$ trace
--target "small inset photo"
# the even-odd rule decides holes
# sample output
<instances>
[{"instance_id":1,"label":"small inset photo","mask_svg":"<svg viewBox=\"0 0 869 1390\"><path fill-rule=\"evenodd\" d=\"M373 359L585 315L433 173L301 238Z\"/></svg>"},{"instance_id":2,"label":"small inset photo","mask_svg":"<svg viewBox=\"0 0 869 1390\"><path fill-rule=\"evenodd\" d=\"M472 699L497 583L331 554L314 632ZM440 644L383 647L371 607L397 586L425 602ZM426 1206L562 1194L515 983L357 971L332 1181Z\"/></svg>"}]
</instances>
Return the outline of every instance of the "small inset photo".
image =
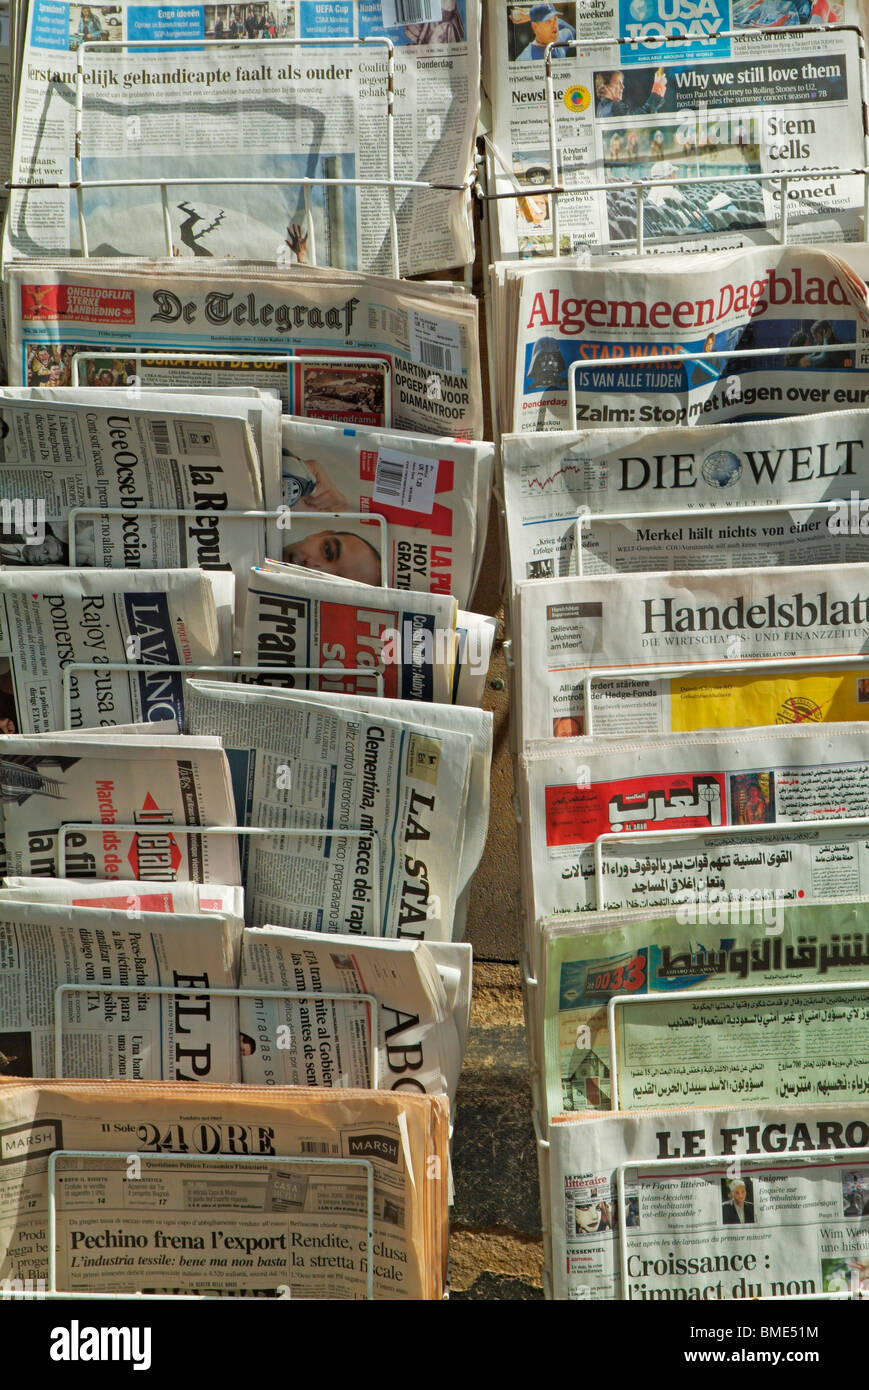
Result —
<instances>
[{"instance_id":1,"label":"small inset photo","mask_svg":"<svg viewBox=\"0 0 869 1390\"><path fill-rule=\"evenodd\" d=\"M861 1218L865 1216L869 1217L869 1170L851 1170L844 1173L842 1177L843 1212L844 1217Z\"/></svg>"},{"instance_id":2,"label":"small inset photo","mask_svg":"<svg viewBox=\"0 0 869 1390\"><path fill-rule=\"evenodd\" d=\"M731 817L733 825L770 824L775 822L775 795L774 774L771 770L750 773L730 775L730 789Z\"/></svg>"},{"instance_id":3,"label":"small inset photo","mask_svg":"<svg viewBox=\"0 0 869 1390\"><path fill-rule=\"evenodd\" d=\"M29 1032L21 1031L0 1032L0 1077L31 1077L33 1073L31 1037Z\"/></svg>"},{"instance_id":4,"label":"small inset photo","mask_svg":"<svg viewBox=\"0 0 869 1390\"><path fill-rule=\"evenodd\" d=\"M120 6L100 6L96 7L71 5L69 10L70 22L69 49L74 52L83 44L122 38L123 30Z\"/></svg>"},{"instance_id":5,"label":"small inset photo","mask_svg":"<svg viewBox=\"0 0 869 1390\"><path fill-rule=\"evenodd\" d=\"M753 1188L752 1179L745 1177L735 1177L721 1179L722 1199L722 1219L724 1224L753 1224L755 1220Z\"/></svg>"}]
</instances>

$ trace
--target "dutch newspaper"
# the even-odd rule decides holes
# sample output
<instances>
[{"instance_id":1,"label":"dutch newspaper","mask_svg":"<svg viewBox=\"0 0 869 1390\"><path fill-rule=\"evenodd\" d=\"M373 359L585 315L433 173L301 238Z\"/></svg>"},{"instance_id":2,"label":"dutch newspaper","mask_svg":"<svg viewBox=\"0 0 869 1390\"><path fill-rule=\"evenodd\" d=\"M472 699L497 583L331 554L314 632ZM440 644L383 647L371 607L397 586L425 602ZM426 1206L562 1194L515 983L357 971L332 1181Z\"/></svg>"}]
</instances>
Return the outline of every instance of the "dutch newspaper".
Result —
<instances>
[{"instance_id":1,"label":"dutch newspaper","mask_svg":"<svg viewBox=\"0 0 869 1390\"><path fill-rule=\"evenodd\" d=\"M773 242L782 217L782 174L803 174L787 185L784 201L790 242L860 240L863 182L851 172L864 164L860 35L854 27L825 28L845 18L853 26L858 6L850 0L808 0L800 7L777 0L613 0L549 5L547 15L527 0L521 4L492 3L488 7L488 83L492 106L491 191L519 193L496 202L499 254L505 258L568 254L587 246L632 251L637 234L637 180L645 183L641 231L648 252ZM545 47L552 42L551 116L547 98ZM557 198L557 227L553 224L553 184L569 190Z\"/></svg>"},{"instance_id":2,"label":"dutch newspaper","mask_svg":"<svg viewBox=\"0 0 869 1390\"><path fill-rule=\"evenodd\" d=\"M231 573L186 569L131 572L101 569L28 569L0 574L0 706L4 733L38 733L94 725L105 727L137 720L152 722L183 718L182 672L161 667L231 664L232 652L232 599L235 581ZM121 670L111 668L128 665L137 669Z\"/></svg>"},{"instance_id":3,"label":"dutch newspaper","mask_svg":"<svg viewBox=\"0 0 869 1390\"><path fill-rule=\"evenodd\" d=\"M240 886L187 882L127 880L123 879L82 882L78 880L57 878L48 879L21 875L7 875L0 884L0 902L59 903L71 907L95 907L107 909L121 909L129 914L166 912L187 915L202 913L215 913L225 918L233 926L237 923L243 926L244 910L243 890Z\"/></svg>"},{"instance_id":4,"label":"dutch newspaper","mask_svg":"<svg viewBox=\"0 0 869 1390\"><path fill-rule=\"evenodd\" d=\"M637 679L595 682L592 729L585 718L585 678L621 668L654 678L657 667L678 666L702 678L704 666L716 666L711 683L726 690L731 679L721 664L742 660L753 662L749 681L786 658L858 657L869 651L869 589L865 589L866 566L856 564L803 568L743 569L526 581L518 587L521 683L521 729L526 744L542 738L592 732L617 736L629 729L637 733L666 733L691 723L679 711L691 702L690 690L673 693L671 680ZM869 686L858 685L863 675L840 676L844 695L859 704L861 692L869 698ZM813 715L795 702L791 707L793 722ZM716 723L730 715L732 702L726 702ZM789 688L790 674L780 674L781 689Z\"/></svg>"},{"instance_id":5,"label":"dutch newspaper","mask_svg":"<svg viewBox=\"0 0 869 1390\"><path fill-rule=\"evenodd\" d=\"M477 440L483 437L482 388L479 363L477 302L465 288L442 281L432 285L313 269L240 266L231 276L222 263L136 262L121 269L115 261L28 262L8 267L10 352L9 375L11 384L38 385L44 368L62 367L60 385L69 384L71 356L79 349L105 352L105 365L94 363L94 382L107 372L116 386L133 374L146 385L214 386L239 384L280 390L285 408L292 414L335 420L343 425L364 424ZM124 355L134 351L193 354L188 366L168 360L139 364ZM387 374L391 384L391 418L385 417ZM272 355L271 363L252 363L244 355ZM235 364L214 359L238 353Z\"/></svg>"},{"instance_id":6,"label":"dutch newspaper","mask_svg":"<svg viewBox=\"0 0 869 1390\"><path fill-rule=\"evenodd\" d=\"M290 510L275 558L380 585L382 562L386 560L385 582L392 588L454 594L460 606L469 603L480 571L487 532L494 449L492 445L359 426L344 429L312 419L287 418L283 425L283 504ZM374 514L384 519L385 527L347 516L330 526L322 517L305 518L308 511Z\"/></svg>"},{"instance_id":7,"label":"dutch newspaper","mask_svg":"<svg viewBox=\"0 0 869 1390\"><path fill-rule=\"evenodd\" d=\"M366 1278L372 1274L375 1299L439 1299L446 1279L448 1191L448 1102L444 1097L354 1090L296 1089L169 1082L7 1082L0 1090L1 1211L0 1277L42 1287L48 1276L48 1157L55 1149L110 1150L118 1157L61 1160L57 1197L57 1287L65 1291L158 1292L347 1299L366 1298ZM235 1162L207 1162L213 1155L235 1156ZM131 1150L141 1157L140 1167L126 1163ZM370 1218L367 1174L374 1176ZM169 1150L188 1155L166 1161Z\"/></svg>"},{"instance_id":8,"label":"dutch newspaper","mask_svg":"<svg viewBox=\"0 0 869 1390\"><path fill-rule=\"evenodd\" d=\"M513 584L527 579L641 571L845 563L866 560L869 540L869 453L865 450L869 415L865 410L836 410L835 391L830 411L782 419L674 429L619 428L502 436L501 450L507 531ZM718 515L686 517L684 512L716 508ZM764 512L763 507L784 507L793 503L794 511ZM751 508L744 518L730 513Z\"/></svg>"},{"instance_id":9,"label":"dutch newspaper","mask_svg":"<svg viewBox=\"0 0 869 1390\"><path fill-rule=\"evenodd\" d=\"M164 5L162 1L89 7L58 0L27 5L13 160L13 183L31 187L13 193L4 255L238 257L240 246L249 259L393 271L388 176L433 187L396 189L400 273L406 276L473 260L469 183L479 102L479 0L462 0L442 15L440 3L325 4L317 11L287 0L246 5ZM74 178L76 153L85 185L80 199L64 185ZM80 129L75 122L78 66L81 70ZM172 180L161 201L160 178ZM196 120L184 119L194 103Z\"/></svg>"},{"instance_id":10,"label":"dutch newspaper","mask_svg":"<svg viewBox=\"0 0 869 1390\"><path fill-rule=\"evenodd\" d=\"M217 915L183 915L3 901L0 905L0 1070L3 1076L56 1076L57 1033L64 1076L104 1078L234 1082L240 1079L237 999L204 996L208 988L236 987L241 932ZM114 993L105 986L167 986L183 991L175 995ZM54 991L63 984L85 987L65 994L58 1010Z\"/></svg>"},{"instance_id":11,"label":"dutch newspaper","mask_svg":"<svg viewBox=\"0 0 869 1390\"><path fill-rule=\"evenodd\" d=\"M240 884L237 838L197 830L202 826L231 826L236 824L229 765L218 739L163 734L159 737L127 735L122 739L106 735L66 740L62 735L27 739L16 736L0 736L0 798L3 874L100 880L133 878L143 881ZM130 832L111 829L113 823L142 825L141 831ZM95 829L60 832L65 825L93 825ZM190 825L192 834L159 828Z\"/></svg>"},{"instance_id":12,"label":"dutch newspaper","mask_svg":"<svg viewBox=\"0 0 869 1390\"><path fill-rule=\"evenodd\" d=\"M287 930L269 926L243 933L240 985L245 989L288 990L305 996L290 1000L242 998L239 1002L242 1080L249 1084L342 1087L353 1086L447 1095L454 1101L470 1010L471 946L457 943L388 940Z\"/></svg>"},{"instance_id":13,"label":"dutch newspaper","mask_svg":"<svg viewBox=\"0 0 869 1390\"><path fill-rule=\"evenodd\" d=\"M865 1099L869 1091L864 1062L869 1014L869 899L821 902L778 896L774 887L727 895L710 891L700 900L651 918L648 913L588 914L579 919L550 919L540 927L543 965L542 1040L545 1121L560 1113L596 1109L644 1110L669 1105L796 1103ZM738 990L738 998L706 998L708 990ZM614 1040L608 1005L615 996L623 1001L614 1011Z\"/></svg>"},{"instance_id":14,"label":"dutch newspaper","mask_svg":"<svg viewBox=\"0 0 869 1390\"><path fill-rule=\"evenodd\" d=\"M667 908L705 892L776 888L799 897L843 896L867 891L866 833L852 826L834 827L837 818L869 818L869 762L862 723L823 726L801 725L626 740L551 741L521 759L520 784L524 820L528 826L526 895L531 922L554 913L637 908ZM596 883L594 844L600 835L609 837L602 846L603 882ZM821 837L817 823L802 829L794 823L828 821L831 840ZM644 838L649 831L668 832L665 841ZM751 827L730 834L726 828Z\"/></svg>"},{"instance_id":15,"label":"dutch newspaper","mask_svg":"<svg viewBox=\"0 0 869 1390\"><path fill-rule=\"evenodd\" d=\"M237 824L296 833L246 836L242 847L248 925L272 924L342 934L451 940L454 904L459 888L472 748L471 735L414 722L412 711L396 719L284 699L277 691L190 680L187 695L190 732L219 735L229 755L237 797Z\"/></svg>"},{"instance_id":16,"label":"dutch newspaper","mask_svg":"<svg viewBox=\"0 0 869 1390\"><path fill-rule=\"evenodd\" d=\"M242 632L242 664L261 667L260 675L246 677L251 682L396 697L411 701L449 703L455 652L456 602L452 596L392 589L315 573L297 565L281 566L280 562L254 570L249 581L248 602ZM296 676L292 668L303 668Z\"/></svg>"},{"instance_id":17,"label":"dutch newspaper","mask_svg":"<svg viewBox=\"0 0 869 1390\"><path fill-rule=\"evenodd\" d=\"M836 405L862 405L869 399L869 318L864 281L836 254L804 247L769 247L655 259L643 258L571 268L503 262L493 267L494 332L507 346L498 363L498 394L502 429L513 431L563 430L591 425L693 425L810 413ZM576 416L569 412L569 376L576 376ZM681 353L695 356L671 365L665 359Z\"/></svg>"},{"instance_id":18,"label":"dutch newspaper","mask_svg":"<svg viewBox=\"0 0 869 1390\"><path fill-rule=\"evenodd\" d=\"M865 1149L869 1142L869 1120L865 1103L844 1102L822 1105L660 1109L644 1115L616 1114L565 1118L551 1126L552 1258L553 1296L557 1299L619 1299L629 1301L736 1300L861 1291L869 1287L869 1236L863 1216L869 1190L869 1168L864 1157L832 1157L831 1150ZM619 1169L624 1171L623 1203L616 1204Z\"/></svg>"}]
</instances>

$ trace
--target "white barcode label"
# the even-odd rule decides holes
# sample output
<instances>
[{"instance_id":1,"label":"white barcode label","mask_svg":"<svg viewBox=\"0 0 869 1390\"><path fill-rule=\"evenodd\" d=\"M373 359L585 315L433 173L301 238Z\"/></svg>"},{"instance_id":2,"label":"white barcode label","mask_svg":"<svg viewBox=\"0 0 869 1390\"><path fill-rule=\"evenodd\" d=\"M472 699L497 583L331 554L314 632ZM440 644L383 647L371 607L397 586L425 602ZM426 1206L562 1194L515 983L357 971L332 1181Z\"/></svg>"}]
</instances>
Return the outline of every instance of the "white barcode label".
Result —
<instances>
[{"instance_id":1,"label":"white barcode label","mask_svg":"<svg viewBox=\"0 0 869 1390\"><path fill-rule=\"evenodd\" d=\"M446 373L457 373L461 371L461 354L460 331L457 323L415 311L411 312L409 325L411 354L414 360L427 368Z\"/></svg>"},{"instance_id":2,"label":"white barcode label","mask_svg":"<svg viewBox=\"0 0 869 1390\"><path fill-rule=\"evenodd\" d=\"M167 422L160 420L155 420L148 422L155 453L162 456L168 455L171 451L171 445L169 427Z\"/></svg>"},{"instance_id":3,"label":"white barcode label","mask_svg":"<svg viewBox=\"0 0 869 1390\"><path fill-rule=\"evenodd\" d=\"M421 458L391 450L381 449L378 454L372 498L374 502L430 515L433 509L438 471L438 461Z\"/></svg>"},{"instance_id":4,"label":"white barcode label","mask_svg":"<svg viewBox=\"0 0 869 1390\"><path fill-rule=\"evenodd\" d=\"M441 0L381 0L382 26L387 29L403 25L430 22L439 22L442 18L442 7Z\"/></svg>"}]
</instances>

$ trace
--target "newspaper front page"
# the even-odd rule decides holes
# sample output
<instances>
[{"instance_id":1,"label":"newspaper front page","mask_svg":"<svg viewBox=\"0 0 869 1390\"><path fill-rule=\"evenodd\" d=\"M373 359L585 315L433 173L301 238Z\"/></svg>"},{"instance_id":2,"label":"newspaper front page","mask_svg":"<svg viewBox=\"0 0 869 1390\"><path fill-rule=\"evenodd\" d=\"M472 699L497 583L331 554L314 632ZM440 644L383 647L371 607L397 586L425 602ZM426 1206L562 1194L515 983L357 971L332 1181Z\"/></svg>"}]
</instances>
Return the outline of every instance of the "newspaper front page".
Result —
<instances>
[{"instance_id":1,"label":"newspaper front page","mask_svg":"<svg viewBox=\"0 0 869 1390\"><path fill-rule=\"evenodd\" d=\"M595 1109L645 1110L667 1105L806 1103L864 1099L869 1092L865 1069L869 982L869 899L823 902L778 898L773 887L719 898L713 891L696 903L662 914L589 914L578 920L552 919L541 926L544 968L543 1041L546 1121L560 1113ZM615 1010L617 1084L611 1072L609 1000L618 995L649 1003L629 1003ZM818 986L817 993L756 994L775 987ZM744 991L741 998L707 999L708 990ZM697 999L668 1001L671 995L689 991ZM823 991L844 983L859 985L852 991Z\"/></svg>"},{"instance_id":2,"label":"newspaper front page","mask_svg":"<svg viewBox=\"0 0 869 1390\"><path fill-rule=\"evenodd\" d=\"M869 652L869 599L865 564L800 568L751 569L528 581L518 588L521 652L521 726L526 744L542 738L586 733L584 679L591 673L627 667L653 678L656 667L685 666L702 674L704 666L750 659L760 675L765 664L785 658L858 657ZM595 683L593 731L618 736L629 729L637 733L668 733L680 725L678 706L691 701L688 695L671 694L671 681L631 680ZM781 705L784 719L823 718L823 709L801 711L795 691ZM860 702L859 674L839 677L854 701ZM713 686L728 688L730 677L719 669L712 676ZM781 685L789 690L791 676L782 674Z\"/></svg>"},{"instance_id":3,"label":"newspaper front page","mask_svg":"<svg viewBox=\"0 0 869 1390\"><path fill-rule=\"evenodd\" d=\"M203 996L202 989L235 987L241 934L223 918L44 904L1 902L0 909L0 1049L3 1077L55 1075L55 989L62 984L87 985L87 991L65 994L61 1009L63 1075L108 1079L237 1082L240 1078L237 999ZM169 996L111 993L100 986L175 986L190 992Z\"/></svg>"},{"instance_id":4,"label":"newspaper front page","mask_svg":"<svg viewBox=\"0 0 869 1390\"><path fill-rule=\"evenodd\" d=\"M501 437L501 456L512 583L527 579L642 571L860 562L869 554L869 457L866 446L869 417L864 410L831 411L783 419L675 429L614 428L540 434L514 434ZM778 513L755 512L742 518L729 515L734 510L828 501L830 505ZM644 515L597 521L600 515L656 512L661 519ZM724 515L685 517L681 512L717 508Z\"/></svg>"},{"instance_id":5,"label":"newspaper front page","mask_svg":"<svg viewBox=\"0 0 869 1390\"><path fill-rule=\"evenodd\" d=\"M616 1114L566 1119L551 1129L552 1191L553 1296L559 1300L708 1301L805 1296L866 1289L869 1269L869 1235L863 1215L869 1171L865 1158L832 1158L829 1150L865 1148L869 1142L869 1113L865 1103L843 1102L837 1104L656 1110L646 1115ZM627 1163L623 1208L616 1206L616 1171ZM679 1157L709 1158L708 1164L679 1166ZM677 1159L667 1168L648 1167L648 1159ZM620 1237L626 1242L625 1273L620 1276Z\"/></svg>"},{"instance_id":6,"label":"newspaper front page","mask_svg":"<svg viewBox=\"0 0 869 1390\"><path fill-rule=\"evenodd\" d=\"M636 180L652 180L643 197L642 233L648 253L774 242L782 208L782 185L767 176L818 171L787 186L787 237L792 243L862 239L862 179L847 174L864 163L860 41L856 29L817 27L855 22L857 5L848 0L797 5L728 0L606 0L593 6L558 3L536 23L529 4L490 3L488 76L493 118L492 191L518 190L521 196L496 202L499 254L505 258L553 255L553 182L571 190L558 197L558 253L567 255L583 247L632 252L637 232ZM561 44L551 50L553 111L558 166L553 170L544 58L546 43Z\"/></svg>"},{"instance_id":7,"label":"newspaper front page","mask_svg":"<svg viewBox=\"0 0 869 1390\"><path fill-rule=\"evenodd\" d=\"M187 697L191 732L220 735L232 766L239 825L303 830L309 834L244 837L247 925L273 924L329 933L449 940L459 880L471 759L471 735L413 723L412 712L402 719L334 709L314 702L289 701L263 690L190 680ZM372 835L341 836L341 830L372 831Z\"/></svg>"},{"instance_id":8,"label":"newspaper front page","mask_svg":"<svg viewBox=\"0 0 869 1390\"><path fill-rule=\"evenodd\" d=\"M60 848L61 826L82 823L95 828L65 833L67 876L91 880L126 879L225 884L241 883L236 837L160 830L160 825L231 826L236 823L228 760L218 739L162 734L158 741L152 736L84 738L0 736L0 829L2 833L1 873L54 878L63 876ZM142 824L141 832L114 831L112 824Z\"/></svg>"},{"instance_id":9,"label":"newspaper front page","mask_svg":"<svg viewBox=\"0 0 869 1390\"><path fill-rule=\"evenodd\" d=\"M388 141L392 137L395 179L431 182L436 189L396 189L400 272L406 276L473 260L469 181L479 100L479 0L462 0L442 19L440 4L393 5L262 3L240 7L218 4L167 7L159 0L89 8L61 0L49 6L29 3L14 148L13 182L38 186L12 194L4 257L84 254L75 192L38 187L71 180L77 150L85 186L81 201L90 255L198 258L244 257L286 264L312 263L399 273L392 265L388 192L376 183L389 177ZM80 140L75 144L76 65L83 66ZM169 248L158 179L172 178L166 201L172 249ZM394 81L388 72L387 52L394 45ZM196 122L184 119L194 103ZM424 22L402 24L405 14Z\"/></svg>"},{"instance_id":10,"label":"newspaper front page","mask_svg":"<svg viewBox=\"0 0 869 1390\"><path fill-rule=\"evenodd\" d=\"M148 385L175 384L194 391L200 386L243 385L281 390L284 407L292 414L334 420L344 425L365 424L475 440L483 437L482 388L479 361L477 302L465 288L442 282L432 285L311 269L240 266L231 276L219 262L186 268L182 262L134 263L130 268L99 260L88 263L31 262L7 266L10 348L9 377L13 384L38 385L42 366L62 367L61 385L69 384L69 360L75 350L100 350L106 353L105 371L119 385L132 374ZM202 354L186 369L171 362L141 369L124 355L134 350ZM385 419L384 369L392 375L391 418ZM245 362L243 354L276 354L272 365ZM326 356L336 361L286 364L290 352L297 359ZM242 354L238 366L214 360L213 354ZM386 369L368 361L353 366L356 358L378 359Z\"/></svg>"},{"instance_id":11,"label":"newspaper front page","mask_svg":"<svg viewBox=\"0 0 869 1390\"><path fill-rule=\"evenodd\" d=\"M527 899L531 921L554 913L637 908L666 910L703 893L774 889L798 897L840 897L867 892L866 828L834 827L837 818L869 818L869 763L864 725L844 724L816 728L810 725L626 740L554 740L521 760L519 784L527 830ZM593 845L600 835L624 837L624 843L608 841L603 848L603 883L596 883ZM655 830L677 832L674 842L643 840L643 833ZM816 824L801 830L795 823L829 821L829 841ZM757 835L746 830L727 836L726 827L756 827Z\"/></svg>"},{"instance_id":12,"label":"newspaper front page","mask_svg":"<svg viewBox=\"0 0 869 1390\"><path fill-rule=\"evenodd\" d=\"M67 1291L184 1293L316 1299L364 1299L370 1264L375 1298L407 1301L442 1298L446 1278L448 1175L448 1103L445 1098L398 1092L333 1091L182 1083L7 1082L0 1087L0 1278L47 1280L47 1173L49 1153L58 1148L111 1150L118 1158L61 1160L57 1186L58 1288ZM370 1252L366 1166L373 1179L373 1235ZM212 1155L233 1155L237 1162L208 1163Z\"/></svg>"}]
</instances>

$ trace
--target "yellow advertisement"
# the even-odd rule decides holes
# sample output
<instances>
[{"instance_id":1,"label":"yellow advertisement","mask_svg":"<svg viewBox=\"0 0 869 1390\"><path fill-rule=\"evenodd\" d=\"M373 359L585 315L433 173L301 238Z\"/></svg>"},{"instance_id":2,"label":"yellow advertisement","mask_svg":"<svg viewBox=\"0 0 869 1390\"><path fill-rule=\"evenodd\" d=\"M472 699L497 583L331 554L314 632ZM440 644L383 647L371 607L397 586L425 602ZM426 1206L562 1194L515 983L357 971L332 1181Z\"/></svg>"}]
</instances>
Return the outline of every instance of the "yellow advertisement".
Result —
<instances>
[{"instance_id":1,"label":"yellow advertisement","mask_svg":"<svg viewBox=\"0 0 869 1390\"><path fill-rule=\"evenodd\" d=\"M846 671L807 672L762 676L749 674L730 677L698 677L673 679L670 684L672 731L685 732L706 729L809 722L845 722L869 719L869 666Z\"/></svg>"}]
</instances>

